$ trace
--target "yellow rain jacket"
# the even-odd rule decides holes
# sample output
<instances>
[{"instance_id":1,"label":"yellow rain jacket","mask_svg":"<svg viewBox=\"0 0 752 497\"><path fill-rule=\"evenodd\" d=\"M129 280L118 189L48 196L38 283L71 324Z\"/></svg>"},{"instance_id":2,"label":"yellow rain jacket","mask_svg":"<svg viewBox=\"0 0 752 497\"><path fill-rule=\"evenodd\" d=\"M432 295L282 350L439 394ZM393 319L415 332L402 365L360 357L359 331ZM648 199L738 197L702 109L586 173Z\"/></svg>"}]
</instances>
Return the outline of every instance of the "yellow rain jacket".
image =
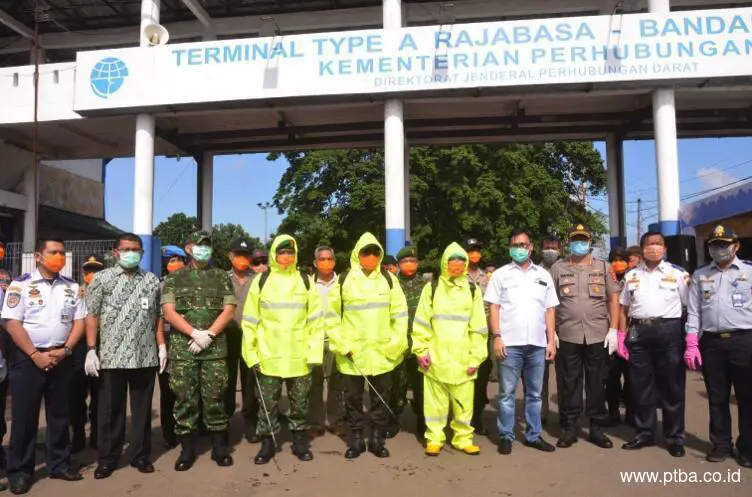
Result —
<instances>
[{"instance_id":1,"label":"yellow rain jacket","mask_svg":"<svg viewBox=\"0 0 752 497\"><path fill-rule=\"evenodd\" d=\"M274 239L269 256L270 273L261 289L262 274L253 279L243 310L242 323L243 338L242 343L242 357L249 367L259 364L261 372L265 375L286 378L305 376L311 372L311 365L321 364L323 359L324 343L323 313L320 296L309 276L302 274L297 268L297 244L293 238L287 235L280 235ZM283 270L275 260L279 245L286 241L292 241L295 248L295 263ZM302 278L308 278L310 284L308 290Z\"/></svg>"},{"instance_id":2,"label":"yellow rain jacket","mask_svg":"<svg viewBox=\"0 0 752 497\"><path fill-rule=\"evenodd\" d=\"M362 271L359 260L359 250L369 245L377 245L381 250L383 260L383 248L372 234L366 232L360 238L351 254L351 266L341 285L343 274L339 278L328 299L329 308L327 315L337 316L328 324L330 349L336 354L337 368L341 373L354 376L364 374L369 376L378 375L392 371L402 362L408 347L407 336L408 310L405 297L397 278L390 273L385 274L380 270L381 260L378 267L368 276ZM354 365L345 355L352 351ZM391 287L386 277L391 279Z\"/></svg>"},{"instance_id":3,"label":"yellow rain jacket","mask_svg":"<svg viewBox=\"0 0 752 497\"><path fill-rule=\"evenodd\" d=\"M467 263L463 275L453 280L449 277L447 268L449 259L453 254L462 254L467 262L468 255L458 243L451 243L444 252L441 261L441 275L436 286L435 294L432 299L432 283L428 284L423 288L413 324L413 354L420 357L430 354L431 364L427 374L439 382L452 385L460 384L476 378L467 374L467 368L478 368L487 356L488 350L487 344L488 330L481 289L477 286L473 296L467 274Z\"/></svg>"}]
</instances>

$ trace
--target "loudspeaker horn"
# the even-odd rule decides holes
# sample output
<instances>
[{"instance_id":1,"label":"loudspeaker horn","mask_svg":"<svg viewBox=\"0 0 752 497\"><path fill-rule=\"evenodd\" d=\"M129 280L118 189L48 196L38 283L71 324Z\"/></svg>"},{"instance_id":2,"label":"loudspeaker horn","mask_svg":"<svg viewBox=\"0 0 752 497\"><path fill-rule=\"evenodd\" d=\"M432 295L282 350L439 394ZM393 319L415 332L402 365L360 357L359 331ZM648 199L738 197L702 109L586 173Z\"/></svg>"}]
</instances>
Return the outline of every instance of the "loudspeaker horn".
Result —
<instances>
[{"instance_id":1,"label":"loudspeaker horn","mask_svg":"<svg viewBox=\"0 0 752 497\"><path fill-rule=\"evenodd\" d=\"M159 24L147 24L143 29L143 33L148 42L149 46L159 46L163 45L167 43L169 39L169 34L166 28Z\"/></svg>"}]
</instances>

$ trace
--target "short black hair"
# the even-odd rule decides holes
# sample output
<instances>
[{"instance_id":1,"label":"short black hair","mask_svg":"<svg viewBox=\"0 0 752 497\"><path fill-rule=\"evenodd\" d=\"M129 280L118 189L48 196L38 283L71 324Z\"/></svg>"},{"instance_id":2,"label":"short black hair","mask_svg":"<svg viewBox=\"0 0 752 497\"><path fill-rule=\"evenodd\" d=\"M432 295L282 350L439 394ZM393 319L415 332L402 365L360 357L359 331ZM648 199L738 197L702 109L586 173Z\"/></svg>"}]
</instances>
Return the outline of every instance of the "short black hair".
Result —
<instances>
[{"instance_id":1,"label":"short black hair","mask_svg":"<svg viewBox=\"0 0 752 497\"><path fill-rule=\"evenodd\" d=\"M608 258L608 262L613 262L618 259L625 261L627 261L629 257L629 253L625 248L621 247L615 247L611 249Z\"/></svg>"},{"instance_id":2,"label":"short black hair","mask_svg":"<svg viewBox=\"0 0 752 497\"><path fill-rule=\"evenodd\" d=\"M543 237L541 241L542 245L548 243L556 243L557 245L561 245L561 240L557 235L551 234L552 235L547 235Z\"/></svg>"},{"instance_id":3,"label":"short black hair","mask_svg":"<svg viewBox=\"0 0 752 497\"><path fill-rule=\"evenodd\" d=\"M44 238L39 238L36 243L36 252L39 253L43 252L46 247L47 243L50 242L59 243L64 245L64 241L60 238L46 237Z\"/></svg>"},{"instance_id":4,"label":"short black hair","mask_svg":"<svg viewBox=\"0 0 752 497\"><path fill-rule=\"evenodd\" d=\"M123 233L117 238L115 246L116 248L119 246L121 241L127 241L134 242L138 243L140 248L143 249L143 243L141 237L133 233Z\"/></svg>"},{"instance_id":5,"label":"short black hair","mask_svg":"<svg viewBox=\"0 0 752 497\"><path fill-rule=\"evenodd\" d=\"M509 237L509 239L510 243L512 239L517 236L525 234L532 243L532 239L533 241L532 233L528 230L524 228L515 228L511 233Z\"/></svg>"},{"instance_id":6,"label":"short black hair","mask_svg":"<svg viewBox=\"0 0 752 497\"><path fill-rule=\"evenodd\" d=\"M640 246L634 245L632 246L627 247L626 251L629 257L630 256L637 256L641 257L641 250Z\"/></svg>"},{"instance_id":7,"label":"short black hair","mask_svg":"<svg viewBox=\"0 0 752 497\"><path fill-rule=\"evenodd\" d=\"M640 240L640 248L644 248L646 242L649 237L654 236L660 236L663 241L663 242L665 246L665 239L664 235L660 232L656 231L649 231L642 235L642 236Z\"/></svg>"}]
</instances>

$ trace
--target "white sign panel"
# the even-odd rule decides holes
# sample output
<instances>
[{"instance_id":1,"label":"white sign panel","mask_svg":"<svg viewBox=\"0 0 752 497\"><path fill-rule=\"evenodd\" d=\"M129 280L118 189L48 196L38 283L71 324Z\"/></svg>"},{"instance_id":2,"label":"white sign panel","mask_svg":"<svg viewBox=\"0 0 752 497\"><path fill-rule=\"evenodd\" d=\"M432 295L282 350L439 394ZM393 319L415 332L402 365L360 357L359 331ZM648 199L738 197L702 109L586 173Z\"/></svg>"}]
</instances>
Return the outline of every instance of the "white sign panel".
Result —
<instances>
[{"instance_id":1,"label":"white sign panel","mask_svg":"<svg viewBox=\"0 0 752 497\"><path fill-rule=\"evenodd\" d=\"M463 88L562 84L569 83L634 81L741 76L752 75L752 9L729 9L665 14L640 14L418 27L393 30L372 30L232 40L77 53L75 111L340 94L365 94Z\"/></svg>"}]
</instances>

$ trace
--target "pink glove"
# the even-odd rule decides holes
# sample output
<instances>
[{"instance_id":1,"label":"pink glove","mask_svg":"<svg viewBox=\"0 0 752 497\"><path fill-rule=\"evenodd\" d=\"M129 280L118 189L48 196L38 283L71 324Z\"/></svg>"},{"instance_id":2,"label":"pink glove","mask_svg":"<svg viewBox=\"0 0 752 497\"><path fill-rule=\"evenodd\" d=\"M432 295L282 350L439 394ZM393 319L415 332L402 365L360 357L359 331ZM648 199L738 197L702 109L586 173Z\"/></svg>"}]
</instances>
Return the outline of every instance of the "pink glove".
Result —
<instances>
[{"instance_id":1,"label":"pink glove","mask_svg":"<svg viewBox=\"0 0 752 497\"><path fill-rule=\"evenodd\" d=\"M627 332L625 331L617 331L617 355L627 361L629 361L629 353L625 343Z\"/></svg>"},{"instance_id":2,"label":"pink glove","mask_svg":"<svg viewBox=\"0 0 752 497\"><path fill-rule=\"evenodd\" d=\"M693 371L699 369L702 365L702 360L700 351L698 345L698 335L693 333L688 333L686 336L686 347L684 355L684 361L688 369L693 370Z\"/></svg>"},{"instance_id":3,"label":"pink glove","mask_svg":"<svg viewBox=\"0 0 752 497\"><path fill-rule=\"evenodd\" d=\"M417 357L417 362L420 368L426 370L430 368L431 362L430 355L426 354L428 355Z\"/></svg>"}]
</instances>

